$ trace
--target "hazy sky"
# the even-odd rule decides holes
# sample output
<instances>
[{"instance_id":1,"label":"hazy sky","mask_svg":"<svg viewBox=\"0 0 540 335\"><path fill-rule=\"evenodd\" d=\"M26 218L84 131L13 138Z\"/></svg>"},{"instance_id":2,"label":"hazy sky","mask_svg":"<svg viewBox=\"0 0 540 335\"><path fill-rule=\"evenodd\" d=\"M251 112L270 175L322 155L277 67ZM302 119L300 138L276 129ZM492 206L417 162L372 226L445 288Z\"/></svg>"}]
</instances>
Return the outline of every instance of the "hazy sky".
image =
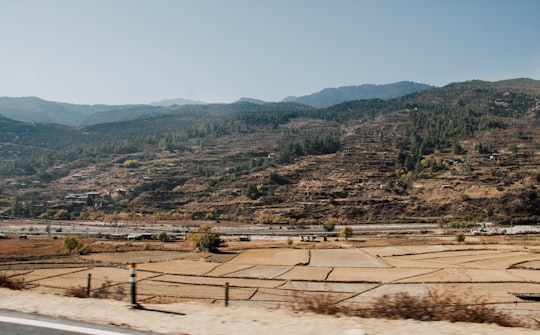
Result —
<instances>
[{"instance_id":1,"label":"hazy sky","mask_svg":"<svg viewBox=\"0 0 540 335\"><path fill-rule=\"evenodd\" d=\"M491 81L521 77L540 79L540 1L536 0L350 0L174 0L0 0L0 96L37 96L49 100L88 104L103 103L109 104L146 103L167 98L185 98L210 102L232 102L243 96L278 101L289 95L304 95L329 87L365 84L383 84L406 80L441 86L451 82L479 79Z\"/></svg>"}]
</instances>

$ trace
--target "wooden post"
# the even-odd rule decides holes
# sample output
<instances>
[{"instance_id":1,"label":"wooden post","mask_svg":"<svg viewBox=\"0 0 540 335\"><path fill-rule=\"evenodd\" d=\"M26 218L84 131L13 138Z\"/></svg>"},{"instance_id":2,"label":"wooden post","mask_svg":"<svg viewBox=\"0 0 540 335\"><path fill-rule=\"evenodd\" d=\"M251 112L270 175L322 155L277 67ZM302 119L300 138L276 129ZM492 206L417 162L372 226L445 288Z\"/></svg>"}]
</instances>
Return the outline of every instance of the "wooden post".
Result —
<instances>
[{"instance_id":1,"label":"wooden post","mask_svg":"<svg viewBox=\"0 0 540 335\"><path fill-rule=\"evenodd\" d=\"M86 296L88 297L90 296L91 284L91 273L88 273L87 282L86 292Z\"/></svg>"},{"instance_id":2,"label":"wooden post","mask_svg":"<svg viewBox=\"0 0 540 335\"><path fill-rule=\"evenodd\" d=\"M225 306L228 306L229 300L229 284L227 281L225 284Z\"/></svg>"}]
</instances>

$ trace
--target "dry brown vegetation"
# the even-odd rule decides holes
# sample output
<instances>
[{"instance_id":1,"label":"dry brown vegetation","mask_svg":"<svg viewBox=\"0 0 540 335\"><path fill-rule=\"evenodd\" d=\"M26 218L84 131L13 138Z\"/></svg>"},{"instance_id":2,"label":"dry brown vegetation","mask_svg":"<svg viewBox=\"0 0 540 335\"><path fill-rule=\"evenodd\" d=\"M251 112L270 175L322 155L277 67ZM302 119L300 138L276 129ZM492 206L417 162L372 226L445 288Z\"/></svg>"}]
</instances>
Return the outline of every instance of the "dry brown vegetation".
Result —
<instances>
[{"instance_id":1,"label":"dry brown vegetation","mask_svg":"<svg viewBox=\"0 0 540 335\"><path fill-rule=\"evenodd\" d=\"M357 308L341 304L333 299L330 294L311 295L307 296L295 295L294 310L314 312L320 314L354 316L369 318L402 319L413 319L423 321L439 321L485 323L492 323L507 327L523 327L530 326L512 315L492 307L483 298L477 298L473 301L467 301L463 298L451 293L445 293L433 296L412 296L404 291L393 295L386 294L376 299L369 307Z\"/></svg>"},{"instance_id":2,"label":"dry brown vegetation","mask_svg":"<svg viewBox=\"0 0 540 335\"><path fill-rule=\"evenodd\" d=\"M14 278L7 275L3 273L0 273L0 287L2 287L15 290L21 290L25 288L26 284L24 278Z\"/></svg>"}]
</instances>

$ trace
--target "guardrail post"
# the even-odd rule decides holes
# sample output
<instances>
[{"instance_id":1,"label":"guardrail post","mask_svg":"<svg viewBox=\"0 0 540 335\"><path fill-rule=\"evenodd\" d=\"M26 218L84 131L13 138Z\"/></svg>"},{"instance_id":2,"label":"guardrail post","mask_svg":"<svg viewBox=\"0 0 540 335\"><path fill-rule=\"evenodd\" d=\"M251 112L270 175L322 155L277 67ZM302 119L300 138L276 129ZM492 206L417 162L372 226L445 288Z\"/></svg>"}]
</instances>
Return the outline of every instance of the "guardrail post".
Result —
<instances>
[{"instance_id":1,"label":"guardrail post","mask_svg":"<svg viewBox=\"0 0 540 335\"><path fill-rule=\"evenodd\" d=\"M140 308L140 306L137 302L136 295L136 264L132 262L129 266L129 270L130 278L129 282L130 282L131 303L131 307L134 308Z\"/></svg>"}]
</instances>

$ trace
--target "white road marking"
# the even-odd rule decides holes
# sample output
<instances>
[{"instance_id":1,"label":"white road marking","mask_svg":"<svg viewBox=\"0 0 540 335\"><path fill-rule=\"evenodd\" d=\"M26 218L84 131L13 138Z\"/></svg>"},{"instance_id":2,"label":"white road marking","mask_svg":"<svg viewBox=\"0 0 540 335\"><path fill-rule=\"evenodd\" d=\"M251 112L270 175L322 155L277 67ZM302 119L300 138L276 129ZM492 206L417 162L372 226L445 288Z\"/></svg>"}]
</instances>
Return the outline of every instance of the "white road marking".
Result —
<instances>
[{"instance_id":1,"label":"white road marking","mask_svg":"<svg viewBox=\"0 0 540 335\"><path fill-rule=\"evenodd\" d=\"M40 327L45 328L68 331L85 334L104 335L126 335L126 333L122 333L102 330L83 327L68 325L42 321L19 318L12 317L0 316L0 322L9 323Z\"/></svg>"}]
</instances>

